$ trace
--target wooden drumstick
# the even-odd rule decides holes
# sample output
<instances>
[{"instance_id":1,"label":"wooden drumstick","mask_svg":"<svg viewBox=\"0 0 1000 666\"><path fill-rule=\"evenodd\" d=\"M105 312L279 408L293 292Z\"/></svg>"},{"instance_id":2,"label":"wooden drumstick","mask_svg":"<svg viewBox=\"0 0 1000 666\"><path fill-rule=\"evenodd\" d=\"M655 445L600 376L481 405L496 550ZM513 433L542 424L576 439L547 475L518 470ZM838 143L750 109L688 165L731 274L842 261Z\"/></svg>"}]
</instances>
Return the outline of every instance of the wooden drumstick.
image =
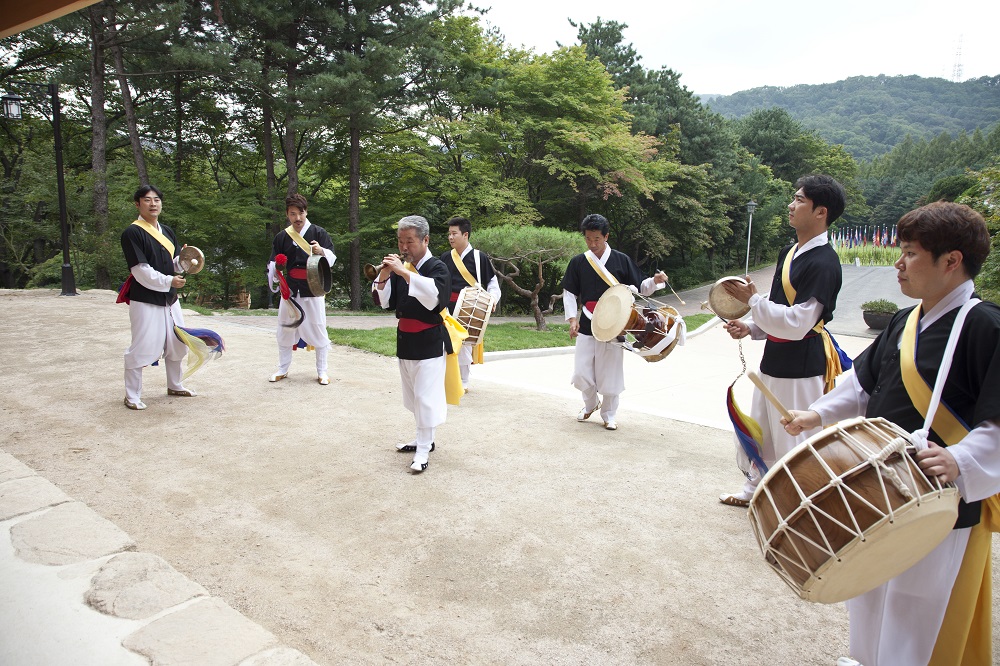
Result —
<instances>
[{"instance_id":1,"label":"wooden drumstick","mask_svg":"<svg viewBox=\"0 0 1000 666\"><path fill-rule=\"evenodd\" d=\"M763 382L756 372L750 371L747 376L761 392L788 422L792 421L793 417L783 405L778 398Z\"/></svg>"}]
</instances>

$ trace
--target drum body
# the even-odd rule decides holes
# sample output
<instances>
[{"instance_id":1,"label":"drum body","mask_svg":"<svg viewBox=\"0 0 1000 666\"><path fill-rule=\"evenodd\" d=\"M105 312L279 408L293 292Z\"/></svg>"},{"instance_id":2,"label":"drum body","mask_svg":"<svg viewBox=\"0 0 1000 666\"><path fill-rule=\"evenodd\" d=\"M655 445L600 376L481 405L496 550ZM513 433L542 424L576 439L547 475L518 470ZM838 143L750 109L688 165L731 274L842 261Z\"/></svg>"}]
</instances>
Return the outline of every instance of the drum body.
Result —
<instances>
[{"instance_id":1,"label":"drum body","mask_svg":"<svg viewBox=\"0 0 1000 666\"><path fill-rule=\"evenodd\" d=\"M680 319L679 313L672 307L661 305L653 308L643 296L637 296L640 302L636 303L636 296L624 285L613 285L602 295L594 309L591 325L594 338L602 342L617 342L625 349L638 355L648 362L657 362L670 354L679 342L678 328Z\"/></svg>"},{"instance_id":2,"label":"drum body","mask_svg":"<svg viewBox=\"0 0 1000 666\"><path fill-rule=\"evenodd\" d=\"M178 255L178 263L184 273L192 275L196 274L204 268L205 262L204 255L201 250L196 247L188 245L182 248Z\"/></svg>"},{"instance_id":3,"label":"drum body","mask_svg":"<svg viewBox=\"0 0 1000 666\"><path fill-rule=\"evenodd\" d=\"M323 296L329 292L332 288L332 269L325 255L319 255L313 254L308 258L306 266L307 283L313 296Z\"/></svg>"},{"instance_id":4,"label":"drum body","mask_svg":"<svg viewBox=\"0 0 1000 666\"><path fill-rule=\"evenodd\" d=\"M721 319L727 321L741 318L750 311L749 305L745 304L729 295L724 286L726 282L733 281L743 284L747 284L743 278L732 276L720 278L710 289L707 302L702 304L702 309L708 309Z\"/></svg>"},{"instance_id":5,"label":"drum body","mask_svg":"<svg viewBox=\"0 0 1000 666\"><path fill-rule=\"evenodd\" d=\"M491 314L493 299L489 292L476 285L466 287L460 292L454 308L454 318L467 329L469 335L465 342L475 345L480 344Z\"/></svg>"},{"instance_id":6,"label":"drum body","mask_svg":"<svg viewBox=\"0 0 1000 666\"><path fill-rule=\"evenodd\" d=\"M954 485L928 478L917 465L908 433L886 419L848 419L828 428L798 445L767 472L750 501L749 519L765 560L802 599L824 603L838 602L863 594L908 569L932 550L949 534L957 518L959 494Z\"/></svg>"}]
</instances>

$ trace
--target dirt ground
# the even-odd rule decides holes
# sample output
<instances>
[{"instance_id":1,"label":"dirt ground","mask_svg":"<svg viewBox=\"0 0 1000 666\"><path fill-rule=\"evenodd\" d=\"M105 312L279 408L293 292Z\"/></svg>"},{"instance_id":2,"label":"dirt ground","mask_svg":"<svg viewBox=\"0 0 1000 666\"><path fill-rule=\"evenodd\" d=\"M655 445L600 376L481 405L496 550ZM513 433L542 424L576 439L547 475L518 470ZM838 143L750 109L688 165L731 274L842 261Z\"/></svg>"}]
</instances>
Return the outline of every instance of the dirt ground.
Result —
<instances>
[{"instance_id":1,"label":"dirt ground","mask_svg":"<svg viewBox=\"0 0 1000 666\"><path fill-rule=\"evenodd\" d=\"M297 351L289 380L267 383L277 355L272 333L219 318L187 314L187 325L210 327L223 335L229 351L189 380L198 398L167 398L162 368L145 369L144 413L123 407L122 354L129 342L128 312L109 291L88 291L69 298L48 290L0 292L0 447L129 533L144 551L152 552L321 664L831 664L848 649L844 606L801 602L763 563L743 511L718 504L717 495L738 483L729 432L629 412L628 427L613 433L574 420L577 403L480 381L438 430L429 470L418 477L407 473L409 456L394 452L395 442L412 439L413 417L402 408L396 360L337 346L331 353L331 386L316 385L312 354Z\"/></svg>"}]
</instances>

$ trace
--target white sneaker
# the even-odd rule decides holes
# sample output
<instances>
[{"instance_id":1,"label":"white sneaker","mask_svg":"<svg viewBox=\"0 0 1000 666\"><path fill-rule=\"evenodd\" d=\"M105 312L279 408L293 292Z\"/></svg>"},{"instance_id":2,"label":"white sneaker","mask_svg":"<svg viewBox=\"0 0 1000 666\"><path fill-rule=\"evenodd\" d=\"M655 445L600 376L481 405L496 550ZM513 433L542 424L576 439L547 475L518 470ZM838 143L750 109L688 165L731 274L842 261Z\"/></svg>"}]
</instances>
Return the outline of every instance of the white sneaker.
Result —
<instances>
[{"instance_id":1,"label":"white sneaker","mask_svg":"<svg viewBox=\"0 0 1000 666\"><path fill-rule=\"evenodd\" d=\"M604 426L606 430L614 431L618 429L616 421L612 419L612 420L605 422Z\"/></svg>"},{"instance_id":2,"label":"white sneaker","mask_svg":"<svg viewBox=\"0 0 1000 666\"><path fill-rule=\"evenodd\" d=\"M328 376L324 374L325 375L319 375L317 380L320 385L329 385L330 381Z\"/></svg>"},{"instance_id":3,"label":"white sneaker","mask_svg":"<svg viewBox=\"0 0 1000 666\"><path fill-rule=\"evenodd\" d=\"M268 382L277 382L287 377L287 373L282 374L274 373L269 377Z\"/></svg>"},{"instance_id":4,"label":"white sneaker","mask_svg":"<svg viewBox=\"0 0 1000 666\"><path fill-rule=\"evenodd\" d=\"M850 657L839 657L836 663L836 666L863 666L860 662Z\"/></svg>"},{"instance_id":5,"label":"white sneaker","mask_svg":"<svg viewBox=\"0 0 1000 666\"><path fill-rule=\"evenodd\" d=\"M425 462L421 463L414 460L409 468L413 474L419 474L425 471L429 467L429 462Z\"/></svg>"}]
</instances>

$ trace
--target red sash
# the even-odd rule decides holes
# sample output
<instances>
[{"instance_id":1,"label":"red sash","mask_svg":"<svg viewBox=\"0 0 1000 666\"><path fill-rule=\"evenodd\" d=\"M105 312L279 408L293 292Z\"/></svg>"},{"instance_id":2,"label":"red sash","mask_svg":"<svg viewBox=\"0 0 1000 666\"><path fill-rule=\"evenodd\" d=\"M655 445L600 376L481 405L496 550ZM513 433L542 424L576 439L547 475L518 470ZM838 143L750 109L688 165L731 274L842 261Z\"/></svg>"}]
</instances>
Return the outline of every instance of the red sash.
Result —
<instances>
[{"instance_id":1,"label":"red sash","mask_svg":"<svg viewBox=\"0 0 1000 666\"><path fill-rule=\"evenodd\" d=\"M134 280L134 276L130 274L119 291L117 296L116 303L123 303L130 304L130 297L129 299L130 288Z\"/></svg>"},{"instance_id":2,"label":"red sash","mask_svg":"<svg viewBox=\"0 0 1000 666\"><path fill-rule=\"evenodd\" d=\"M441 322L435 323L428 323L412 318L400 318L398 321L398 329L405 333L418 333L442 324Z\"/></svg>"},{"instance_id":3,"label":"red sash","mask_svg":"<svg viewBox=\"0 0 1000 666\"><path fill-rule=\"evenodd\" d=\"M288 272L289 277L300 280L308 280L306 268L290 268Z\"/></svg>"}]
</instances>

